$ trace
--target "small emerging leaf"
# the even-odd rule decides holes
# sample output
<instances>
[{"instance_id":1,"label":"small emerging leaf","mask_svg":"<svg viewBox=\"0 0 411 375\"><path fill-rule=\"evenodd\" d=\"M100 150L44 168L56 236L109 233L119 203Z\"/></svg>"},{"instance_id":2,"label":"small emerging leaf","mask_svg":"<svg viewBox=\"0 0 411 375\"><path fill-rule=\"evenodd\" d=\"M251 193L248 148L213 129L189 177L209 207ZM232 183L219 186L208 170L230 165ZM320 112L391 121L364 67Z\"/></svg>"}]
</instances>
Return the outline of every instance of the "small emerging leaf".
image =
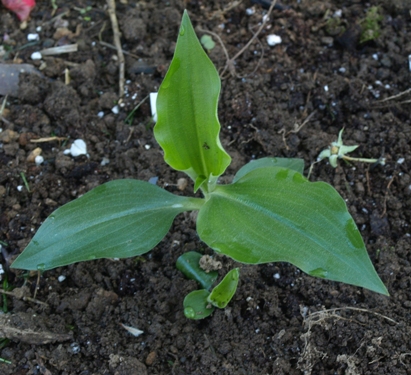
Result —
<instances>
[{"instance_id":1,"label":"small emerging leaf","mask_svg":"<svg viewBox=\"0 0 411 375\"><path fill-rule=\"evenodd\" d=\"M235 293L237 289L239 278L239 268L235 268L226 274L224 278L211 292L207 299L211 304L219 308L225 308L231 300Z\"/></svg>"},{"instance_id":2,"label":"small emerging leaf","mask_svg":"<svg viewBox=\"0 0 411 375\"><path fill-rule=\"evenodd\" d=\"M154 130L155 138L164 151L165 161L173 168L189 175L195 183L195 190L201 188L207 190L208 185L214 186L217 179L225 170L230 163L231 158L224 150L219 139L220 126L217 115L217 107L220 90L220 81L219 76L214 66L203 49L190 22L187 12L185 10L182 20L174 56L169 69L160 87L157 100L157 112L158 120Z\"/></svg>"},{"instance_id":3,"label":"small emerging leaf","mask_svg":"<svg viewBox=\"0 0 411 375\"><path fill-rule=\"evenodd\" d=\"M202 289L201 290L197 290L190 293L186 296L183 303L184 307L184 313L186 317L190 319L197 320L205 318L209 316L213 312L215 308L206 300L210 293L206 290Z\"/></svg>"},{"instance_id":4,"label":"small emerging leaf","mask_svg":"<svg viewBox=\"0 0 411 375\"><path fill-rule=\"evenodd\" d=\"M209 290L216 280L218 276L218 272L214 271L207 272L200 268L199 263L202 256L200 253L194 252L187 252L180 256L176 262L176 266L187 278L192 279L196 281L200 284L202 288Z\"/></svg>"}]
</instances>

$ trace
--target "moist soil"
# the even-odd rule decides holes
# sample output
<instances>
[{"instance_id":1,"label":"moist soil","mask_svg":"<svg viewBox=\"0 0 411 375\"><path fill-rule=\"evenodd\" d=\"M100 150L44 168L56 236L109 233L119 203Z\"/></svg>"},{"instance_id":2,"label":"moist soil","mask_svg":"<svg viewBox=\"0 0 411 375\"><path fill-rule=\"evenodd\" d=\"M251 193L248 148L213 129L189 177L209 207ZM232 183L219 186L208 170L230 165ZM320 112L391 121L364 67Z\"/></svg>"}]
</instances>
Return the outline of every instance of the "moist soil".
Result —
<instances>
[{"instance_id":1,"label":"moist soil","mask_svg":"<svg viewBox=\"0 0 411 375\"><path fill-rule=\"evenodd\" d=\"M222 143L234 160L222 180L228 182L239 167L251 159L268 156L297 157L305 160L306 171L343 127L346 143L360 146L351 156L386 159L385 165L339 163L335 170L325 161L314 165L310 180L328 182L341 193L362 234L371 259L391 295L387 297L360 288L310 277L286 262L254 266L237 264L225 257L215 256L223 264L219 278L236 265L241 271L239 289L228 307L199 322L185 319L183 312L183 297L198 286L185 278L174 266L178 257L189 249L214 254L198 238L191 215L179 215L165 238L150 252L138 258L116 260L106 259L86 262L28 276L9 268L11 262L25 247L43 221L52 211L108 180L127 178L157 181L157 185L177 194L193 195L192 183L182 192L175 186L183 174L173 171L164 163L161 150L154 138L148 94L158 90L172 57L182 12L186 7L196 28L218 33L230 57L235 55L256 32L267 9L250 1L237 2L188 0L117 2L117 15L125 58L125 97L119 102L119 69L110 20L105 1L56 1L57 8L54 12L50 1L38 2L25 29L21 29L17 18L4 8L0 8L0 27L3 38L3 62L29 63L42 73L21 75L16 92L7 98L0 132L0 232L4 277L13 295L4 296L0 333L10 340L2 340L0 374L10 374L334 374L411 374L411 273L410 218L411 212L410 83L411 27L408 0L372 0L365 4L359 0L311 1L284 1L271 15L266 27L223 76L219 110ZM43 48L78 43L78 52L31 60L31 54ZM367 28L365 18L370 6L378 6L378 33L365 43L360 37ZM88 156L73 157L64 153L76 138L86 141ZM221 72L227 63L221 43L208 53ZM34 164L32 151L39 146L45 161L40 165ZM281 35L281 44L268 46L267 35ZM121 324L145 331L135 338ZM27 42L28 33L38 33L41 40ZM32 143L33 139L57 137L43 143Z\"/></svg>"}]
</instances>

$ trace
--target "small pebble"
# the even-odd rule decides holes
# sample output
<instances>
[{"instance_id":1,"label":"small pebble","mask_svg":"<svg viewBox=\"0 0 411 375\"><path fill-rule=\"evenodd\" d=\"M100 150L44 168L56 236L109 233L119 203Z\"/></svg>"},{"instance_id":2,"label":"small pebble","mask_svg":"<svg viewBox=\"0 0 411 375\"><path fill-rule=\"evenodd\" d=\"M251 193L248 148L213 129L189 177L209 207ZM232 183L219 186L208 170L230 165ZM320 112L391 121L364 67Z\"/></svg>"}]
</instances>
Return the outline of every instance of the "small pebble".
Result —
<instances>
[{"instance_id":1,"label":"small pebble","mask_svg":"<svg viewBox=\"0 0 411 375\"><path fill-rule=\"evenodd\" d=\"M151 366L154 362L156 358L157 354L154 350L153 352L150 352L147 357L145 363L147 364L145 365Z\"/></svg>"},{"instance_id":2,"label":"small pebble","mask_svg":"<svg viewBox=\"0 0 411 375\"><path fill-rule=\"evenodd\" d=\"M31 33L27 35L27 40L30 41L34 41L39 40L39 34L35 33Z\"/></svg>"},{"instance_id":3,"label":"small pebble","mask_svg":"<svg viewBox=\"0 0 411 375\"><path fill-rule=\"evenodd\" d=\"M282 43L282 38L280 36L273 34L271 34L267 36L267 42L269 46L274 46Z\"/></svg>"},{"instance_id":4,"label":"small pebble","mask_svg":"<svg viewBox=\"0 0 411 375\"><path fill-rule=\"evenodd\" d=\"M255 9L253 8L247 8L246 11L246 15L250 16L254 14L255 13Z\"/></svg>"},{"instance_id":5,"label":"small pebble","mask_svg":"<svg viewBox=\"0 0 411 375\"><path fill-rule=\"evenodd\" d=\"M35 52L31 54L31 59L34 60L38 60L42 59L42 54L39 52Z\"/></svg>"},{"instance_id":6,"label":"small pebble","mask_svg":"<svg viewBox=\"0 0 411 375\"><path fill-rule=\"evenodd\" d=\"M35 158L35 160L34 160L36 165L38 166L42 164L44 161L44 160L43 156L39 155L38 154Z\"/></svg>"}]
</instances>

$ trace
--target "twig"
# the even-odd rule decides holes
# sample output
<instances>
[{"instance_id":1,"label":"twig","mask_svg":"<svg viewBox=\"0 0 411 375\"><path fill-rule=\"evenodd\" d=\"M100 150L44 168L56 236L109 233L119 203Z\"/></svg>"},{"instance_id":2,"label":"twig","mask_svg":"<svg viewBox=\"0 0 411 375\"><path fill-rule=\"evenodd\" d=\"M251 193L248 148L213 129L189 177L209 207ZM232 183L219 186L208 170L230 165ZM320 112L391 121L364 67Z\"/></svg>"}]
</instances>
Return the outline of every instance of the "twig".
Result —
<instances>
[{"instance_id":1,"label":"twig","mask_svg":"<svg viewBox=\"0 0 411 375\"><path fill-rule=\"evenodd\" d=\"M118 59L119 67L119 97L122 98L124 94L125 76L125 61L123 52L121 46L120 37L120 33L117 19L116 15L115 4L115 0L107 0L108 10L112 26L113 34L114 44L117 50Z\"/></svg>"},{"instance_id":2,"label":"twig","mask_svg":"<svg viewBox=\"0 0 411 375\"><path fill-rule=\"evenodd\" d=\"M380 100L379 103L381 103L398 98L406 94L411 92L411 88L409 89L408 89L400 93L384 99ZM404 102L406 103L409 101Z\"/></svg>"},{"instance_id":3,"label":"twig","mask_svg":"<svg viewBox=\"0 0 411 375\"><path fill-rule=\"evenodd\" d=\"M37 300L37 299L25 296L21 293L21 289L23 288L17 288L13 291L6 291L2 289L0 289L0 294L4 294L9 295L21 300L26 301L32 302L40 305L47 306L48 306L48 304L44 302Z\"/></svg>"},{"instance_id":4,"label":"twig","mask_svg":"<svg viewBox=\"0 0 411 375\"><path fill-rule=\"evenodd\" d=\"M7 103L8 95L6 95L3 99L2 106L1 104L0 111L0 118L4 123L9 124L11 123L3 116L3 115L6 104Z\"/></svg>"},{"instance_id":5,"label":"twig","mask_svg":"<svg viewBox=\"0 0 411 375\"><path fill-rule=\"evenodd\" d=\"M60 142L69 139L66 137L60 137L54 136L52 137L47 137L43 138L35 139L30 140L31 143L41 143L45 142L58 141Z\"/></svg>"},{"instance_id":6,"label":"twig","mask_svg":"<svg viewBox=\"0 0 411 375\"><path fill-rule=\"evenodd\" d=\"M117 50L116 46L113 45L109 43L103 41L99 41L99 44L105 47L112 49ZM139 60L140 56L134 54L126 51L124 50L122 50L123 54L130 56Z\"/></svg>"},{"instance_id":7,"label":"twig","mask_svg":"<svg viewBox=\"0 0 411 375\"><path fill-rule=\"evenodd\" d=\"M351 307L347 306L347 307L336 308L317 311L310 314L308 318L308 319L313 318L318 315L319 316L320 316L325 313L334 313L337 311L349 310L356 311L365 312L379 317L387 320L395 324L398 324L395 320L379 313L371 311L371 310L361 308Z\"/></svg>"},{"instance_id":8,"label":"twig","mask_svg":"<svg viewBox=\"0 0 411 375\"><path fill-rule=\"evenodd\" d=\"M271 5L267 12L267 14L263 17L262 22L256 33L253 34L253 35L243 48L234 55L234 57L230 58L224 44L221 39L216 33L206 30L199 28L198 27L199 31L207 33L215 37L219 42L222 47L227 60L222 72L221 71L220 76L223 80L224 73L228 70L231 76L237 76L234 63L236 59L242 55L249 47L258 36L266 25L269 19L269 17L276 3L276 0L274 0ZM261 60L261 56L260 59L254 71L258 68Z\"/></svg>"},{"instance_id":9,"label":"twig","mask_svg":"<svg viewBox=\"0 0 411 375\"><path fill-rule=\"evenodd\" d=\"M384 197L383 206L384 207L383 210L382 214L380 216L381 218L385 216L387 211L387 203L388 193L390 189L391 184L393 183L394 179L396 176L396 172L395 170L387 185Z\"/></svg>"},{"instance_id":10,"label":"twig","mask_svg":"<svg viewBox=\"0 0 411 375\"><path fill-rule=\"evenodd\" d=\"M316 113L318 111L314 110L310 115L308 115L302 123L303 124L299 125L296 122L294 125L294 129L290 130L291 131L286 132L285 127L284 127L276 133L281 134L282 134L282 139L285 146L288 151L289 149L289 148L286 141L286 137L291 133L297 134L311 119Z\"/></svg>"}]
</instances>

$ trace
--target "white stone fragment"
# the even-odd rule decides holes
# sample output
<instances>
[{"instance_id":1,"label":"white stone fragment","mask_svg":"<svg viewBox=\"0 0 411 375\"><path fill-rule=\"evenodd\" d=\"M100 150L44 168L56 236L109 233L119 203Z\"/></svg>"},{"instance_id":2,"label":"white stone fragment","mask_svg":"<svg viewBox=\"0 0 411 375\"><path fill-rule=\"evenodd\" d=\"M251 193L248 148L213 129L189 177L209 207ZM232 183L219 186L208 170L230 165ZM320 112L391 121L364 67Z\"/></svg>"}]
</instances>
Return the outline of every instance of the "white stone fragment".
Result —
<instances>
[{"instance_id":1,"label":"white stone fragment","mask_svg":"<svg viewBox=\"0 0 411 375\"><path fill-rule=\"evenodd\" d=\"M39 155L38 154L35 158L35 160L34 160L36 165L38 166L42 164L44 161L44 160L43 156Z\"/></svg>"},{"instance_id":2,"label":"white stone fragment","mask_svg":"<svg viewBox=\"0 0 411 375\"><path fill-rule=\"evenodd\" d=\"M87 147L85 141L81 139L78 139L74 141L70 149L64 151L64 154L69 155L67 154L71 154L74 158L75 157L82 155L86 155L87 157L89 156L87 153Z\"/></svg>"},{"instance_id":3,"label":"white stone fragment","mask_svg":"<svg viewBox=\"0 0 411 375\"><path fill-rule=\"evenodd\" d=\"M27 40L30 41L36 41L40 39L39 36L39 34L35 33L29 33L27 36Z\"/></svg>"},{"instance_id":4,"label":"white stone fragment","mask_svg":"<svg viewBox=\"0 0 411 375\"><path fill-rule=\"evenodd\" d=\"M18 185L17 188L17 189L20 193L23 189L23 186L22 185Z\"/></svg>"},{"instance_id":5,"label":"white stone fragment","mask_svg":"<svg viewBox=\"0 0 411 375\"><path fill-rule=\"evenodd\" d=\"M404 163L405 159L406 158L399 158L397 161L398 164L400 164Z\"/></svg>"},{"instance_id":6,"label":"white stone fragment","mask_svg":"<svg viewBox=\"0 0 411 375\"><path fill-rule=\"evenodd\" d=\"M247 8L246 11L246 15L250 16L254 14L255 13L255 9L253 8Z\"/></svg>"},{"instance_id":7,"label":"white stone fragment","mask_svg":"<svg viewBox=\"0 0 411 375\"><path fill-rule=\"evenodd\" d=\"M60 283L64 281L66 278L66 276L62 275L61 274L58 278L58 280Z\"/></svg>"},{"instance_id":8,"label":"white stone fragment","mask_svg":"<svg viewBox=\"0 0 411 375\"><path fill-rule=\"evenodd\" d=\"M271 34L267 36L267 42L269 46L274 46L282 43L282 38L279 36L275 34Z\"/></svg>"},{"instance_id":9,"label":"white stone fragment","mask_svg":"<svg viewBox=\"0 0 411 375\"><path fill-rule=\"evenodd\" d=\"M118 114L119 112L119 106L117 105L115 105L111 110L114 114Z\"/></svg>"},{"instance_id":10,"label":"white stone fragment","mask_svg":"<svg viewBox=\"0 0 411 375\"><path fill-rule=\"evenodd\" d=\"M108 165L110 161L109 160L107 157L103 157L101 163L99 163L103 166L107 165L107 163Z\"/></svg>"},{"instance_id":11,"label":"white stone fragment","mask_svg":"<svg viewBox=\"0 0 411 375\"><path fill-rule=\"evenodd\" d=\"M103 118L104 116L104 111L101 111L97 113L97 115L99 118Z\"/></svg>"},{"instance_id":12,"label":"white stone fragment","mask_svg":"<svg viewBox=\"0 0 411 375\"><path fill-rule=\"evenodd\" d=\"M122 327L124 328L130 333L134 336L137 337L144 333L144 332L138 329L133 327L127 326L121 323Z\"/></svg>"},{"instance_id":13,"label":"white stone fragment","mask_svg":"<svg viewBox=\"0 0 411 375\"><path fill-rule=\"evenodd\" d=\"M324 91L327 92L329 91L329 89L328 85L325 85L324 87Z\"/></svg>"},{"instance_id":14,"label":"white stone fragment","mask_svg":"<svg viewBox=\"0 0 411 375\"><path fill-rule=\"evenodd\" d=\"M38 52L33 52L31 55L31 59L34 60L38 60L42 59L42 55L41 53L37 51Z\"/></svg>"},{"instance_id":15,"label":"white stone fragment","mask_svg":"<svg viewBox=\"0 0 411 375\"><path fill-rule=\"evenodd\" d=\"M157 117L156 102L158 93L154 92L152 93L150 93L150 105L151 109L152 117L155 123L156 121L157 123Z\"/></svg>"}]
</instances>

